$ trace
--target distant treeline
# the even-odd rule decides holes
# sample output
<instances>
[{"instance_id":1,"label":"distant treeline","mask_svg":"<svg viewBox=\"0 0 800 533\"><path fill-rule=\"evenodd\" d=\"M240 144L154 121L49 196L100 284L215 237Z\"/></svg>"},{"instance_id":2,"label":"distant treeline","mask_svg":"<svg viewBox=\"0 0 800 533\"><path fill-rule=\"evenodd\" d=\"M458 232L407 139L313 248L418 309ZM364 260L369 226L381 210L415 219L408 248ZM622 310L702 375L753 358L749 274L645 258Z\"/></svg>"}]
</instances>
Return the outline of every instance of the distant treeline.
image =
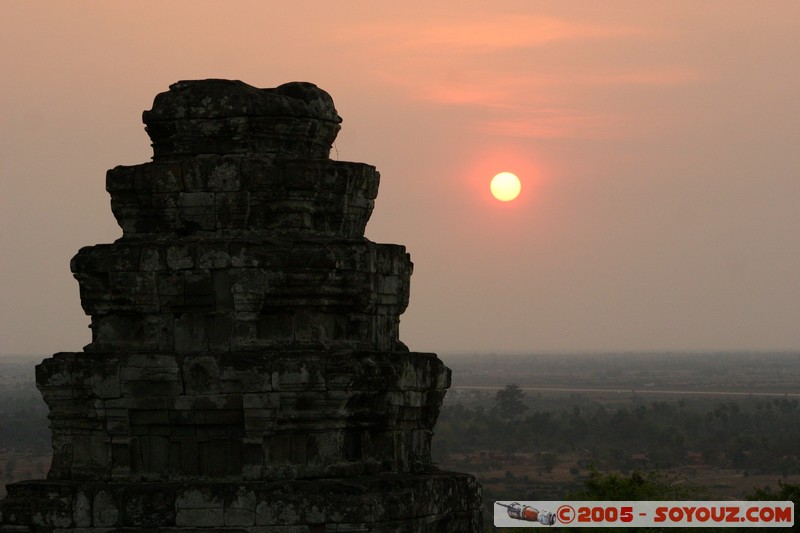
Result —
<instances>
[{"instance_id":1,"label":"distant treeline","mask_svg":"<svg viewBox=\"0 0 800 533\"><path fill-rule=\"evenodd\" d=\"M538 410L520 390L512 385L498 392L489 405L445 404L440 415L433 441L434 460L445 461L451 453L472 453L484 450L497 450L507 453L536 453L554 459L564 452L578 452L582 462L603 470L669 469L692 464L739 469L752 474L758 473L787 475L800 473L800 401L788 398L750 399L715 403L680 401L639 401L637 405L605 406L568 405L558 409Z\"/></svg>"},{"instance_id":2,"label":"distant treeline","mask_svg":"<svg viewBox=\"0 0 800 533\"><path fill-rule=\"evenodd\" d=\"M50 434L47 416L48 410L38 390L32 387L9 390L0 390L0 451L20 452L38 454L46 454L51 451Z\"/></svg>"}]
</instances>

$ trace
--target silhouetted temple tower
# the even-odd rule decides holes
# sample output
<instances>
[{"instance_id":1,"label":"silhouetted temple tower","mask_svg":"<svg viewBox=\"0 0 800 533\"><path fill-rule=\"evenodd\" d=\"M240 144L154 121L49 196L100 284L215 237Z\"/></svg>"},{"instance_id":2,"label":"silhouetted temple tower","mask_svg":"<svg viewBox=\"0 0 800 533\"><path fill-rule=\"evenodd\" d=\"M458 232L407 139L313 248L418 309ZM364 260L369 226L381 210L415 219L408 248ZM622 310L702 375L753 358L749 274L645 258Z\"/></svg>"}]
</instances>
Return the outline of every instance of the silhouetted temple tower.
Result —
<instances>
[{"instance_id":1,"label":"silhouetted temple tower","mask_svg":"<svg viewBox=\"0 0 800 533\"><path fill-rule=\"evenodd\" d=\"M378 191L379 174L368 164L331 161L328 154L342 122L329 95L310 83L289 83L273 89L257 89L236 80L180 81L158 96L143 118L154 146L153 162L109 170L106 183L113 212L124 233L115 243L82 248L71 262L85 312L91 316L92 342L79 353L59 353L37 366L37 385L50 409L54 457L47 480L13 483L0 507L0 531L225 531L285 533L354 532L481 532L480 488L470 475L437 471L430 458L431 434L451 375L435 354L409 352L398 338L399 316L407 307L412 264L403 246L371 243L363 234Z\"/></svg>"}]
</instances>

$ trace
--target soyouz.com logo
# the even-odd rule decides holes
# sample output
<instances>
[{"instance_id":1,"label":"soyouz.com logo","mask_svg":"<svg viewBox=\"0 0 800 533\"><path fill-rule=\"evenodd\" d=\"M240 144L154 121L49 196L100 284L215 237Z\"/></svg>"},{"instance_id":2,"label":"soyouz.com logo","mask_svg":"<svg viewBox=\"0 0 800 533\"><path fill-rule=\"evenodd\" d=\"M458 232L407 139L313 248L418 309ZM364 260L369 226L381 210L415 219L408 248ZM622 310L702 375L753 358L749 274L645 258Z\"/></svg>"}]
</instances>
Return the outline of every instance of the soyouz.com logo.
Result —
<instances>
[{"instance_id":1,"label":"soyouz.com logo","mask_svg":"<svg viewBox=\"0 0 800 533\"><path fill-rule=\"evenodd\" d=\"M794 504L790 501L525 501L503 502L497 501L494 507L494 526L499 527L543 527L563 525L574 527L792 527L794 523Z\"/></svg>"}]
</instances>

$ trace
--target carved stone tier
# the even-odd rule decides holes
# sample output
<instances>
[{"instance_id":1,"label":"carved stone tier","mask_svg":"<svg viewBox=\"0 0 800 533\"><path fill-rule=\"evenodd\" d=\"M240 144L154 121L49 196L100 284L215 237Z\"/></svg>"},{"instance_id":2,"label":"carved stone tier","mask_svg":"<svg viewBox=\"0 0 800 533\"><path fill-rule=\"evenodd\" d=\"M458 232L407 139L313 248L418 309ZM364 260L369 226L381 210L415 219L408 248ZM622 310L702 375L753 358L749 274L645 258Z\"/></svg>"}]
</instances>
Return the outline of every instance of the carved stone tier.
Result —
<instances>
[{"instance_id":1,"label":"carved stone tier","mask_svg":"<svg viewBox=\"0 0 800 533\"><path fill-rule=\"evenodd\" d=\"M112 210L127 238L138 234L165 233L182 235L197 233L201 236L210 232L217 234L309 233L337 237L361 239L372 211L379 184L379 173L371 165L324 160L286 160L263 156L215 156L169 161L157 161L134 166L119 166L107 172L106 187L111 196Z\"/></svg>"},{"instance_id":2,"label":"carved stone tier","mask_svg":"<svg viewBox=\"0 0 800 533\"><path fill-rule=\"evenodd\" d=\"M431 472L430 452L431 430L450 379L449 371L434 354L336 351L306 352L219 353L207 352L189 354L61 353L37 366L37 384L49 408L55 453L49 476L53 479L138 481L203 479L240 480L335 477L390 472Z\"/></svg>"},{"instance_id":3,"label":"carved stone tier","mask_svg":"<svg viewBox=\"0 0 800 533\"><path fill-rule=\"evenodd\" d=\"M188 238L145 240L123 239L117 243L84 248L73 258L72 269L79 284L83 310L92 317L92 344L86 347L87 351L125 350L130 351L174 350L180 352L211 350L222 352L284 348L335 347L368 350L406 350L399 340L399 316L407 306L412 265L404 246L376 244L366 240L350 241L335 239L275 237L255 239L213 237L204 239Z\"/></svg>"}]
</instances>

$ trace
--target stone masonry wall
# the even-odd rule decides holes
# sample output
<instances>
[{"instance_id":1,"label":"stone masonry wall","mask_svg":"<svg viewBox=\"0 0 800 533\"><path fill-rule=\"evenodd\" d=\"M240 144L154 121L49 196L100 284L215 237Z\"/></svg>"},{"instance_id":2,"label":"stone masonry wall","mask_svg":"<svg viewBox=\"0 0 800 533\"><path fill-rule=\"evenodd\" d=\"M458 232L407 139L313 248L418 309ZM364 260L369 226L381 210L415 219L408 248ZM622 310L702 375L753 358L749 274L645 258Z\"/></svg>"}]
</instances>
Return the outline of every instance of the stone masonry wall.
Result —
<instances>
[{"instance_id":1,"label":"stone masonry wall","mask_svg":"<svg viewBox=\"0 0 800 533\"><path fill-rule=\"evenodd\" d=\"M237 480L285 479L360 475L381 472L421 472L430 469L430 432L449 381L449 372L433 354L362 352L308 352L288 354L278 352L255 354L128 354L60 353L37 368L37 381L50 410L55 455L49 476L55 479L137 481L204 479Z\"/></svg>"}]
</instances>

